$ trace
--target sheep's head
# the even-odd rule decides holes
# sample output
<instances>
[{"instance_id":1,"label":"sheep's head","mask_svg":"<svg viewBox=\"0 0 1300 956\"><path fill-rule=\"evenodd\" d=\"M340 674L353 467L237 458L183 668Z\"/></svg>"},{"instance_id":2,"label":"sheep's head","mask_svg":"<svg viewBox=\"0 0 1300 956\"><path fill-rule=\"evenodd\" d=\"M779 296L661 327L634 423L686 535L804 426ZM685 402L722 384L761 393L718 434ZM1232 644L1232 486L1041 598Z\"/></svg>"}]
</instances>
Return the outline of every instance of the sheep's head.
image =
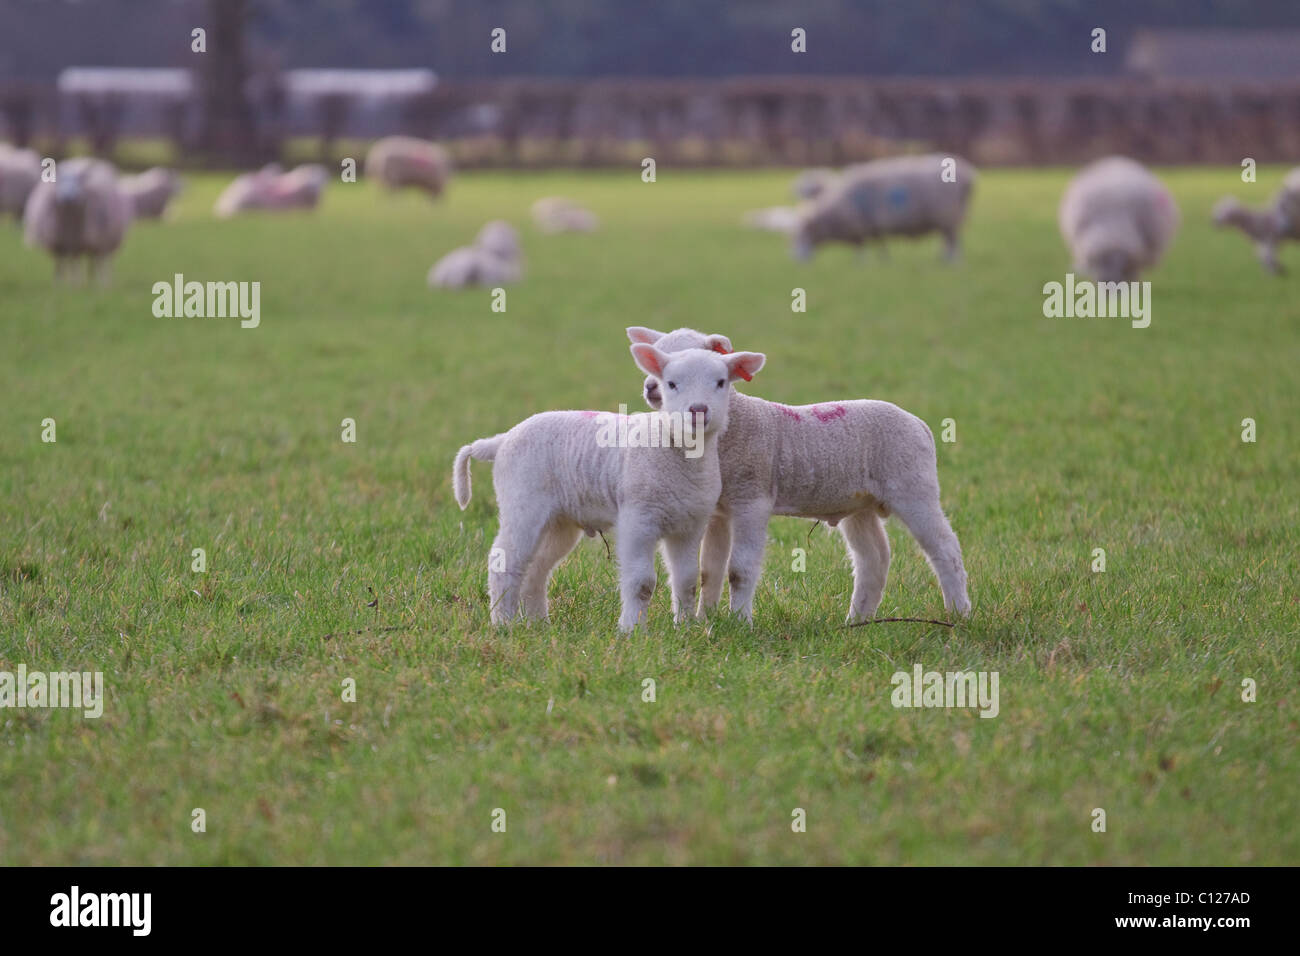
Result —
<instances>
[{"instance_id":1,"label":"sheep's head","mask_svg":"<svg viewBox=\"0 0 1300 956\"><path fill-rule=\"evenodd\" d=\"M684 421L707 434L726 430L730 397L730 384L738 378L749 379L761 369L766 360L762 353L737 352L724 355L714 352L691 348L675 352L666 352L651 344L639 343L630 346L634 359L641 370L662 383L662 412L682 416Z\"/></svg>"},{"instance_id":2,"label":"sheep's head","mask_svg":"<svg viewBox=\"0 0 1300 956\"><path fill-rule=\"evenodd\" d=\"M733 351L729 338L720 334L705 334L689 328L681 328L669 333L664 333L644 327L633 326L626 329L629 339L633 343L653 344L663 352L671 353L689 349L700 349L725 354ZM661 408L662 398L658 380L653 376L648 376L643 385L643 395L648 406L657 410Z\"/></svg>"},{"instance_id":3,"label":"sheep's head","mask_svg":"<svg viewBox=\"0 0 1300 956\"><path fill-rule=\"evenodd\" d=\"M1212 222L1217 226L1225 226L1233 223L1238 219L1242 206L1236 198L1231 196L1225 196L1217 202L1212 211Z\"/></svg>"},{"instance_id":4,"label":"sheep's head","mask_svg":"<svg viewBox=\"0 0 1300 956\"><path fill-rule=\"evenodd\" d=\"M499 220L489 221L480 231L473 244L478 248L500 259L511 261L519 260L521 253L518 232L509 223Z\"/></svg>"}]
</instances>

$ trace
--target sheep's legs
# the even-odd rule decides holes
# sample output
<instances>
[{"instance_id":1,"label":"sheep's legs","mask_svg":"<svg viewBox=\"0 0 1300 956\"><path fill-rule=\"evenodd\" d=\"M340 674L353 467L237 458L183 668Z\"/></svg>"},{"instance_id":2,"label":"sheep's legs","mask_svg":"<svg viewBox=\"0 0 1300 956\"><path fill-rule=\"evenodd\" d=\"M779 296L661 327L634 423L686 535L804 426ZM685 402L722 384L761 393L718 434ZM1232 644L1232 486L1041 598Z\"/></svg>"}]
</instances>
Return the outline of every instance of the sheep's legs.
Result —
<instances>
[{"instance_id":1,"label":"sheep's legs","mask_svg":"<svg viewBox=\"0 0 1300 956\"><path fill-rule=\"evenodd\" d=\"M672 596L672 608L675 623L684 623L695 611L701 535L692 534L665 538L663 544L663 551L668 570Z\"/></svg>"},{"instance_id":2,"label":"sheep's legs","mask_svg":"<svg viewBox=\"0 0 1300 956\"><path fill-rule=\"evenodd\" d=\"M771 512L770 503L763 502L757 507L751 507L744 510L734 510L732 514L732 545L729 570L730 608L748 623L753 623L753 598L761 572L766 540L766 531Z\"/></svg>"},{"instance_id":3,"label":"sheep's legs","mask_svg":"<svg viewBox=\"0 0 1300 956\"><path fill-rule=\"evenodd\" d=\"M87 269L87 281L93 275L97 284L101 288L106 288L111 285L112 277L112 267L111 260L105 256L97 259L88 260Z\"/></svg>"},{"instance_id":4,"label":"sheep's legs","mask_svg":"<svg viewBox=\"0 0 1300 956\"><path fill-rule=\"evenodd\" d=\"M1267 271L1273 274L1283 274L1285 270L1281 266L1276 257L1276 248L1273 243L1265 242L1259 242L1256 247L1258 258Z\"/></svg>"},{"instance_id":5,"label":"sheep's legs","mask_svg":"<svg viewBox=\"0 0 1300 956\"><path fill-rule=\"evenodd\" d=\"M914 498L888 502L892 510L903 521L926 555L939 581L943 594L945 610L954 610L964 616L970 614L971 606L966 587L967 578L959 542L942 510L936 493L932 498Z\"/></svg>"},{"instance_id":6,"label":"sheep's legs","mask_svg":"<svg viewBox=\"0 0 1300 956\"><path fill-rule=\"evenodd\" d=\"M567 556L581 536L581 529L573 522L561 521L551 525L543 532L541 542L525 574L521 590L524 616L531 619L544 620L548 617L547 591L551 575L555 567Z\"/></svg>"},{"instance_id":7,"label":"sheep's legs","mask_svg":"<svg viewBox=\"0 0 1300 956\"><path fill-rule=\"evenodd\" d=\"M956 231L951 229L947 229L942 231L944 246L942 255L944 260L950 263L955 262L960 258L960 249L958 236Z\"/></svg>"},{"instance_id":8,"label":"sheep's legs","mask_svg":"<svg viewBox=\"0 0 1300 956\"><path fill-rule=\"evenodd\" d=\"M728 559L731 548L731 525L727 514L717 513L710 520L704 537L701 559L699 603L697 615L702 616L716 607L720 600L722 589L726 576Z\"/></svg>"},{"instance_id":9,"label":"sheep's legs","mask_svg":"<svg viewBox=\"0 0 1300 956\"><path fill-rule=\"evenodd\" d=\"M854 585L847 622L852 624L871 618L879 607L885 586L891 558L889 541L883 521L875 511L865 510L850 515L841 522L839 526L851 554L854 570Z\"/></svg>"},{"instance_id":10,"label":"sheep's legs","mask_svg":"<svg viewBox=\"0 0 1300 956\"><path fill-rule=\"evenodd\" d=\"M625 635L630 635L637 625L643 622L656 582L654 555L657 534L652 530L639 526L633 520L621 520L616 527L616 547L619 566L622 609L619 624L620 631Z\"/></svg>"},{"instance_id":11,"label":"sheep's legs","mask_svg":"<svg viewBox=\"0 0 1300 956\"><path fill-rule=\"evenodd\" d=\"M528 514L508 514L503 510L500 517L500 527L489 556L489 594L491 610L491 619L494 624L505 624L513 620L519 612L522 582L536 552L546 524L545 517L534 517Z\"/></svg>"}]
</instances>

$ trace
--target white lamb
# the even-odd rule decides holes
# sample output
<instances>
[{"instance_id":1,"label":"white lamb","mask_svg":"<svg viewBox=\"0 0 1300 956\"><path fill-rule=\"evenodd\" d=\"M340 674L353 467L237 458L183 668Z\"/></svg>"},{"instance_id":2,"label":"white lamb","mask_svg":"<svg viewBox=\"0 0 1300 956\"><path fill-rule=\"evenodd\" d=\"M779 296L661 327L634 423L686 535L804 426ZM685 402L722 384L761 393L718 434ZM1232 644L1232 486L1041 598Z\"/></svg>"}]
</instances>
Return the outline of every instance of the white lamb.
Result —
<instances>
[{"instance_id":1,"label":"white lamb","mask_svg":"<svg viewBox=\"0 0 1300 956\"><path fill-rule=\"evenodd\" d=\"M764 355L744 352L724 356L699 350L669 355L648 344L636 344L631 350L641 371L665 382L662 411L625 416L586 411L545 412L532 416L505 433L464 446L456 455L453 472L455 498L463 510L470 500L470 459L493 461L500 526L489 562L489 593L493 623L511 622L521 610L530 619L547 617L547 587L552 570L573 548L581 534L615 529L622 605L619 627L625 635L643 621L655 584L654 550L661 541L670 579L674 619L679 622L690 616L695 602L700 544L722 488L716 441L728 426L729 383L739 376L750 378L764 365Z\"/></svg>"},{"instance_id":2,"label":"white lamb","mask_svg":"<svg viewBox=\"0 0 1300 956\"><path fill-rule=\"evenodd\" d=\"M535 201L531 208L531 213L538 228L544 233L553 234L569 232L595 232L599 225L599 220L591 211L572 200L562 197L545 197Z\"/></svg>"},{"instance_id":3,"label":"white lamb","mask_svg":"<svg viewBox=\"0 0 1300 956\"><path fill-rule=\"evenodd\" d=\"M523 261L517 231L510 224L500 220L493 220L484 225L477 236L473 245L455 249L443 256L430 270L426 280L430 287L459 288L474 285L493 287L519 281L523 271Z\"/></svg>"},{"instance_id":4,"label":"white lamb","mask_svg":"<svg viewBox=\"0 0 1300 956\"><path fill-rule=\"evenodd\" d=\"M430 141L404 136L391 136L380 139L372 147L365 158L365 177L375 179L390 191L413 186L423 190L435 199L443 192L451 175L452 167L450 156L444 148Z\"/></svg>"},{"instance_id":5,"label":"white lamb","mask_svg":"<svg viewBox=\"0 0 1300 956\"><path fill-rule=\"evenodd\" d=\"M854 565L854 585L847 621L852 624L872 617L880 604L890 563L890 547L882 519L893 513L902 520L922 548L939 580L946 608L967 616L971 609L960 544L941 508L934 438L925 422L891 403L872 400L839 401L791 408L732 390L728 430L718 439L723 491L705 537L701 562L700 613L719 603L724 576L730 584L730 608L751 623L753 598L761 571L768 521L773 514L821 520L840 528ZM626 330L632 342L649 343L676 357L683 350L731 351L729 339L684 328L667 334L636 326ZM646 378L643 393L648 404L657 408L662 400L661 375Z\"/></svg>"},{"instance_id":6,"label":"white lamb","mask_svg":"<svg viewBox=\"0 0 1300 956\"><path fill-rule=\"evenodd\" d=\"M55 258L55 281L70 275L75 263L83 256L101 283L107 284L110 277L110 263L133 221L130 201L120 189L115 168L105 161L91 158L73 158L57 163L55 182L40 182L29 196L24 213L25 240L29 246L44 248Z\"/></svg>"},{"instance_id":7,"label":"white lamb","mask_svg":"<svg viewBox=\"0 0 1300 956\"><path fill-rule=\"evenodd\" d=\"M180 179L174 171L163 167L154 167L136 175L123 177L118 181L121 188L131 201L135 219L159 219L163 217L170 201L180 190Z\"/></svg>"},{"instance_id":8,"label":"white lamb","mask_svg":"<svg viewBox=\"0 0 1300 956\"><path fill-rule=\"evenodd\" d=\"M1157 264L1171 242L1180 222L1180 213L1171 195L1161 182L1140 163L1124 157L1109 157L1092 163L1077 174L1065 191L1058 212L1058 222L1062 236L1072 255L1075 269L1100 282L1135 281L1142 271Z\"/></svg>"},{"instance_id":9,"label":"white lamb","mask_svg":"<svg viewBox=\"0 0 1300 956\"><path fill-rule=\"evenodd\" d=\"M1240 230L1255 242L1258 259L1266 270L1274 274L1284 274L1285 270L1277 258L1277 249L1286 240L1300 240L1300 166L1288 173L1280 190L1269 205L1259 210L1244 206L1235 197L1225 196L1215 206L1212 215L1213 223L1218 227L1230 226Z\"/></svg>"}]
</instances>

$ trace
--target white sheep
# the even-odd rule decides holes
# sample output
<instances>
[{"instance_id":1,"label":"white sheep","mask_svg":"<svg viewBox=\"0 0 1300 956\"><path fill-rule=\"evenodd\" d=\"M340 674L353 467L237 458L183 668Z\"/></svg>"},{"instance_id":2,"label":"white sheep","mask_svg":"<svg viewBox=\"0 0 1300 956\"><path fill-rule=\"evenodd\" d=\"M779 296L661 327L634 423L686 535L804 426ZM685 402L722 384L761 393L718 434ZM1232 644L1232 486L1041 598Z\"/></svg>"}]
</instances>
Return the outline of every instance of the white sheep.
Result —
<instances>
[{"instance_id":1,"label":"white sheep","mask_svg":"<svg viewBox=\"0 0 1300 956\"><path fill-rule=\"evenodd\" d=\"M28 245L45 248L55 259L55 281L66 273L70 274L74 263L83 256L103 284L109 281L111 258L119 247L132 220L130 201L118 186L115 168L105 161L89 158L75 158L59 162L55 168L55 182L40 182L29 196L24 213L25 238Z\"/></svg>"},{"instance_id":2,"label":"white sheep","mask_svg":"<svg viewBox=\"0 0 1300 956\"><path fill-rule=\"evenodd\" d=\"M944 239L944 256L951 261L959 254L959 237L976 177L975 169L963 159L936 154L920 156L902 156L851 166L831 181L802 213L801 222L792 235L792 256L806 260L817 245L827 242L844 242L861 248L866 241L882 241L889 236L919 236L938 231Z\"/></svg>"},{"instance_id":3,"label":"white sheep","mask_svg":"<svg viewBox=\"0 0 1300 956\"><path fill-rule=\"evenodd\" d=\"M152 218L157 219L163 216L170 201L180 190L180 181L176 173L172 170L161 167L153 167L137 175L120 177L119 186L132 202L133 214L136 219Z\"/></svg>"},{"instance_id":4,"label":"white sheep","mask_svg":"<svg viewBox=\"0 0 1300 956\"><path fill-rule=\"evenodd\" d=\"M595 232L599 224L597 217L589 210L572 200L561 197L545 197L533 203L531 211L535 223L542 232L550 234L569 232Z\"/></svg>"},{"instance_id":5,"label":"white sheep","mask_svg":"<svg viewBox=\"0 0 1300 956\"><path fill-rule=\"evenodd\" d=\"M16 148L0 142L0 218L7 213L18 221L22 220L27 199L40 180L42 170L40 157L32 150Z\"/></svg>"},{"instance_id":6,"label":"white sheep","mask_svg":"<svg viewBox=\"0 0 1300 956\"><path fill-rule=\"evenodd\" d=\"M1076 270L1100 282L1135 281L1141 272L1157 264L1173 239L1180 222L1180 213L1171 195L1161 182L1140 163L1124 157L1108 157L1088 165L1075 176L1064 193L1058 212L1059 227Z\"/></svg>"},{"instance_id":7,"label":"white sheep","mask_svg":"<svg viewBox=\"0 0 1300 956\"><path fill-rule=\"evenodd\" d=\"M435 199L445 190L452 171L450 156L444 148L432 142L408 136L390 136L378 140L368 152L365 163L366 178L373 178L390 190L412 187L422 189Z\"/></svg>"},{"instance_id":8,"label":"white sheep","mask_svg":"<svg viewBox=\"0 0 1300 956\"><path fill-rule=\"evenodd\" d=\"M701 566L700 613L719 603L724 577L730 583L730 608L752 623L752 603L761 571L768 521L773 514L820 520L840 528L854 565L854 586L847 619L850 624L871 618L881 602L890 562L890 546L882 519L893 513L903 521L926 555L942 589L945 608L967 616L971 609L960 544L941 508L934 438L925 422L891 403L872 400L839 401L791 407L732 391L728 428L718 441L723 490L704 539ZM668 334L633 326L626 331L633 343L652 343L663 352L678 356L682 350L731 351L728 338L681 328ZM661 377L650 375L644 382L644 398L653 408L662 402Z\"/></svg>"},{"instance_id":9,"label":"white sheep","mask_svg":"<svg viewBox=\"0 0 1300 956\"><path fill-rule=\"evenodd\" d=\"M1215 205L1212 216L1214 224L1220 227L1230 226L1238 229L1255 241L1258 259L1268 272L1279 274L1286 272L1277 259L1277 248L1284 240L1300 240L1300 167L1289 172L1280 190L1269 205L1261 209L1255 209L1244 206L1233 196L1224 197Z\"/></svg>"},{"instance_id":10,"label":"white sheep","mask_svg":"<svg viewBox=\"0 0 1300 956\"><path fill-rule=\"evenodd\" d=\"M441 258L429 271L427 279L429 287L462 288L472 285L494 287L518 281L522 276L523 260L517 231L508 223L497 219L486 224L480 231L473 245L455 249Z\"/></svg>"},{"instance_id":11,"label":"white sheep","mask_svg":"<svg viewBox=\"0 0 1300 956\"><path fill-rule=\"evenodd\" d=\"M453 484L456 500L463 510L470 500L470 459L493 461L500 525L489 560L489 593L493 623L508 623L520 612L533 620L547 617L547 586L553 569L575 545L582 532L615 531L622 606L619 628L626 635L643 621L655 584L654 550L661 541L669 573L674 619L679 623L694 612L700 544L722 488L716 440L728 428L729 383L738 376L751 377L764 365L764 355L744 352L723 356L699 350L669 355L647 344L635 344L631 350L640 370L665 382L662 411L624 416L582 411L545 412L530 417L508 432L461 447L454 461Z\"/></svg>"},{"instance_id":12,"label":"white sheep","mask_svg":"<svg viewBox=\"0 0 1300 956\"><path fill-rule=\"evenodd\" d=\"M222 219L249 210L277 210L313 208L318 204L323 188L328 179L328 173L324 166L313 164L299 166L286 173L274 162L255 172L243 174L235 179L219 197L214 207L215 214Z\"/></svg>"}]
</instances>

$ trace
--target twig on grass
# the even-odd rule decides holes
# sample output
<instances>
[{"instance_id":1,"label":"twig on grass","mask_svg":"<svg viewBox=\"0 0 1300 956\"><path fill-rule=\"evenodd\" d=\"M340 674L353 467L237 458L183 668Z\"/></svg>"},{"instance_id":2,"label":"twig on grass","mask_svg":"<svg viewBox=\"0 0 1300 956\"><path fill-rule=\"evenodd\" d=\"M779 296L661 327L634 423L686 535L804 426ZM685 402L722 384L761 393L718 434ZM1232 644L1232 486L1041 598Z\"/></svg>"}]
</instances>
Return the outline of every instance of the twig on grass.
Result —
<instances>
[{"instance_id":1,"label":"twig on grass","mask_svg":"<svg viewBox=\"0 0 1300 956\"><path fill-rule=\"evenodd\" d=\"M845 625L850 628L882 623L903 622L924 623L933 624L951 628L955 627L954 623L932 619L927 619L907 617L899 617L895 618L876 618Z\"/></svg>"}]
</instances>

